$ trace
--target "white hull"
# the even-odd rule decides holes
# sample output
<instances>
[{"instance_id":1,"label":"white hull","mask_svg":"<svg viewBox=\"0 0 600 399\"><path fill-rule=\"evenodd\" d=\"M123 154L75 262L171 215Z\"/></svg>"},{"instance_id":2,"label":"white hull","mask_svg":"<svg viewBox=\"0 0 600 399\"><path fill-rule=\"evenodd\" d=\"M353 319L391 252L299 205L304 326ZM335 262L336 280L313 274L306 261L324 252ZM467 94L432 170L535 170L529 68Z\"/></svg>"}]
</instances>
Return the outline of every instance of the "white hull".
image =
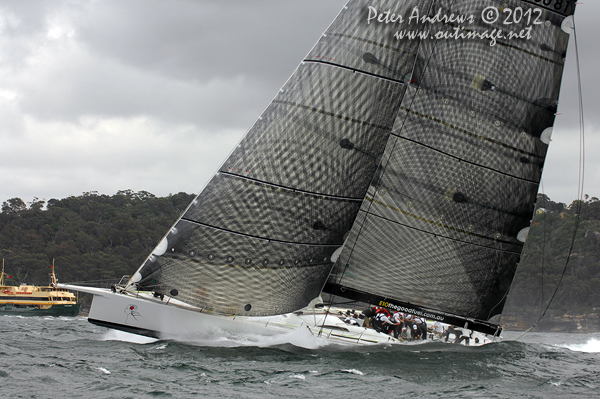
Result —
<instances>
[{"instance_id":1,"label":"white hull","mask_svg":"<svg viewBox=\"0 0 600 399\"><path fill-rule=\"evenodd\" d=\"M260 317L226 316L212 313L186 309L168 302L153 298L152 295L137 295L115 293L108 289L73 286L60 284L60 286L71 290L89 293L95 296L87 319L92 323L141 335L165 339L177 338L186 339L213 334L222 331L229 333L268 336L287 333L300 329L305 329L315 335L346 342L361 344L370 344L400 341L386 334L379 333L371 329L348 325L334 315L326 315L325 311L320 309L276 316ZM323 324L332 327L320 329Z\"/></svg>"},{"instance_id":2,"label":"white hull","mask_svg":"<svg viewBox=\"0 0 600 399\"><path fill-rule=\"evenodd\" d=\"M228 316L184 308L185 304L176 305L174 299L161 301L149 294L116 293L108 289L75 286L60 284L59 286L71 290L89 293L94 295L88 319L92 323L106 327L141 335L164 339L174 339L187 340L209 336L218 336L219 333L268 336L288 333L299 330L309 331L312 335L322 337L340 342L363 345L388 343L395 344L404 342L389 335L359 326L348 325L335 314L328 313L323 309L312 309L278 316L258 317Z\"/></svg>"}]
</instances>

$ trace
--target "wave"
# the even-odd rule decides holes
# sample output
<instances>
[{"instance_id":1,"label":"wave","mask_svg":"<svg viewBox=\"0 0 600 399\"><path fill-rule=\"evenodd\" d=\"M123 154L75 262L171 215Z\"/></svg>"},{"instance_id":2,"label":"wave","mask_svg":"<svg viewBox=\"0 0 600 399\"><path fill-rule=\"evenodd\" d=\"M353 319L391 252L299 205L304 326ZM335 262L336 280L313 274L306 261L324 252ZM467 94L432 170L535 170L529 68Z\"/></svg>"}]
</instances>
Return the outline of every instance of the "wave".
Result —
<instances>
[{"instance_id":1,"label":"wave","mask_svg":"<svg viewBox=\"0 0 600 399\"><path fill-rule=\"evenodd\" d=\"M179 336L169 336L164 338L196 346L219 347L258 347L262 348L289 345L305 349L318 349L327 346L331 344L328 340L314 336L307 330L296 330L284 333L269 336L241 333L234 333L218 329L214 329L213 331L207 332L206 331L202 334Z\"/></svg>"},{"instance_id":2,"label":"wave","mask_svg":"<svg viewBox=\"0 0 600 399\"><path fill-rule=\"evenodd\" d=\"M158 339L129 333L122 331L110 329L102 336L101 340L106 341L120 341L141 344L146 344L153 343L158 341Z\"/></svg>"},{"instance_id":3,"label":"wave","mask_svg":"<svg viewBox=\"0 0 600 399\"><path fill-rule=\"evenodd\" d=\"M578 344L568 344L559 345L557 346L569 349L573 351L591 353L600 353L600 340L593 338L588 341L589 342Z\"/></svg>"}]
</instances>

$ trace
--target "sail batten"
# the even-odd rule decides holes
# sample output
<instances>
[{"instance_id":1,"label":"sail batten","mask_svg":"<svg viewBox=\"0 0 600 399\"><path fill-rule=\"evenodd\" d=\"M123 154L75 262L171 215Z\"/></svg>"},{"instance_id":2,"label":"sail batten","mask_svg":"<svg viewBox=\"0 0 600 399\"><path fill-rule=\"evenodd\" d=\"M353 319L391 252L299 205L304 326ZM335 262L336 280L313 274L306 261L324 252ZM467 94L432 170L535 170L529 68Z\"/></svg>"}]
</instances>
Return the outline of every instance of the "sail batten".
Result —
<instances>
[{"instance_id":1,"label":"sail batten","mask_svg":"<svg viewBox=\"0 0 600 399\"><path fill-rule=\"evenodd\" d=\"M448 127L461 133L478 139L507 149L525 155L537 158L543 158L543 156L538 153L531 152L505 143L470 131L457 125L452 124L425 114L423 114L411 109L401 107L400 109L427 120L430 120L446 127ZM401 136L397 133L391 133L394 135L409 141L410 138Z\"/></svg>"},{"instance_id":2,"label":"sail batten","mask_svg":"<svg viewBox=\"0 0 600 399\"><path fill-rule=\"evenodd\" d=\"M364 71L364 70L357 69L330 62L319 60L305 60L304 63L310 63L326 65L354 72L355 73L359 73L373 77L379 79L385 80L396 83L402 84L406 84L405 80L399 79L395 79L381 75Z\"/></svg>"},{"instance_id":3,"label":"sail batten","mask_svg":"<svg viewBox=\"0 0 600 399\"><path fill-rule=\"evenodd\" d=\"M353 118L345 115L324 111L324 110L297 103L293 103L288 101L278 100L274 100L273 103L278 104L286 105L301 108L307 110L311 112L319 113L324 115L351 122L356 124L379 129L389 129L391 126L384 126L370 122L358 119ZM390 79L380 78L383 79L388 80Z\"/></svg>"},{"instance_id":4,"label":"sail batten","mask_svg":"<svg viewBox=\"0 0 600 399\"><path fill-rule=\"evenodd\" d=\"M418 216L402 210L398 208L394 208L380 202L378 204L392 209L393 211L402 213L408 216L425 222L431 224L442 227L451 231L486 240L494 243L513 244L512 242L508 241L499 240L495 237L481 235L471 232L466 229L462 229L455 227L443 224L438 221L428 220ZM445 235L443 235L415 227L408 224L404 224L396 220L387 219L383 216L362 210L359 212L364 212L373 217L392 223L400 225L406 228L421 232L433 236L456 241L467 244L488 248L492 248L492 247L477 243L469 242ZM513 250L501 248L493 248L496 250L516 254L520 254L521 250Z\"/></svg>"},{"instance_id":5,"label":"sail batten","mask_svg":"<svg viewBox=\"0 0 600 399\"><path fill-rule=\"evenodd\" d=\"M466 159L461 158L429 146L421 142L416 142L415 140L392 133L393 136L406 141L413 143L431 150L443 155L454 159L460 162L462 162L497 173L512 178L524 181L525 182L537 184L540 180L531 180L509 174L500 170L497 170L490 167L472 162Z\"/></svg>"},{"instance_id":6,"label":"sail batten","mask_svg":"<svg viewBox=\"0 0 600 399\"><path fill-rule=\"evenodd\" d=\"M363 198L343 197L336 196L320 193L302 190L297 189L292 187L288 187L275 184L250 178L246 176L240 176L232 173L226 172L221 171L220 174L228 175L234 178L243 180L254 183L263 185L277 189L292 191L292 192L297 193L318 197L334 199L345 201L363 202Z\"/></svg>"},{"instance_id":7,"label":"sail batten","mask_svg":"<svg viewBox=\"0 0 600 399\"><path fill-rule=\"evenodd\" d=\"M323 247L331 247L335 248L339 247L339 244L323 244L315 243L299 242L276 240L276 239L251 235L235 231L224 229L216 226L212 226L207 224L184 218L179 219L182 221L188 222L197 225L231 234L238 235L259 240L276 243L293 245L300 246Z\"/></svg>"}]
</instances>

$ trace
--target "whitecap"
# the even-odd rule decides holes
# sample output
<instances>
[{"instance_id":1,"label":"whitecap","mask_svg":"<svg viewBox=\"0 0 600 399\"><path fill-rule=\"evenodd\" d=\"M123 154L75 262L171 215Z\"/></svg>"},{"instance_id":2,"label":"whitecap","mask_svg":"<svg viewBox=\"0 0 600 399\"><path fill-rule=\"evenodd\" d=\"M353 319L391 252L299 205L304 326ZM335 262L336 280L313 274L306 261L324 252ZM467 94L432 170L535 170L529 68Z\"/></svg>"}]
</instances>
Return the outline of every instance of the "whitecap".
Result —
<instances>
[{"instance_id":1,"label":"whitecap","mask_svg":"<svg viewBox=\"0 0 600 399\"><path fill-rule=\"evenodd\" d=\"M572 350L572 351L592 353L600 353L600 340L593 338L587 342L582 344L564 344L559 346L565 348Z\"/></svg>"},{"instance_id":2,"label":"whitecap","mask_svg":"<svg viewBox=\"0 0 600 399\"><path fill-rule=\"evenodd\" d=\"M110 375L111 373L110 371L105 368L101 367L97 367L96 369L106 375Z\"/></svg>"},{"instance_id":3,"label":"whitecap","mask_svg":"<svg viewBox=\"0 0 600 399\"><path fill-rule=\"evenodd\" d=\"M364 375L364 373L358 370L354 369L342 369L341 371L353 374L360 375Z\"/></svg>"},{"instance_id":4,"label":"whitecap","mask_svg":"<svg viewBox=\"0 0 600 399\"><path fill-rule=\"evenodd\" d=\"M158 339L129 333L123 331L113 330L112 329L106 332L102 338L103 341L120 341L140 344L144 344L153 343L159 340Z\"/></svg>"},{"instance_id":5,"label":"whitecap","mask_svg":"<svg viewBox=\"0 0 600 399\"><path fill-rule=\"evenodd\" d=\"M331 344L331 341L325 338L315 336L308 330L299 329L268 336L263 335L240 333L235 333L216 328L205 331L201 334L197 332L193 334L179 335L168 335L163 338L165 338L196 345L216 347L241 347L245 346L268 347L290 344L299 347L307 349L317 349Z\"/></svg>"},{"instance_id":6,"label":"whitecap","mask_svg":"<svg viewBox=\"0 0 600 399\"><path fill-rule=\"evenodd\" d=\"M294 375L290 378L301 379L299 380L304 380L307 378L303 375L297 374L298 375Z\"/></svg>"}]
</instances>

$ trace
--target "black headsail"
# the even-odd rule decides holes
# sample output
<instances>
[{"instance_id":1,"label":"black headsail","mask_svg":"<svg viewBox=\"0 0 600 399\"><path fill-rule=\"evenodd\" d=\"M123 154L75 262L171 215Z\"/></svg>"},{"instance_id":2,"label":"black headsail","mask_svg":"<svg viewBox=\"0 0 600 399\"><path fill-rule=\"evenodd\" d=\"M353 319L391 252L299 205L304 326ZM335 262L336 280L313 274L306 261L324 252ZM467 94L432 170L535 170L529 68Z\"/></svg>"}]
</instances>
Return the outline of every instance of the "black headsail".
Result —
<instances>
[{"instance_id":1,"label":"black headsail","mask_svg":"<svg viewBox=\"0 0 600 399\"><path fill-rule=\"evenodd\" d=\"M500 315L517 267L533 213L534 205L557 106L571 21L576 3L561 1L449 1L431 1L430 19L419 24L420 29L427 29L432 39L420 41L413 80L404 97L382 160L381 173L375 178L325 290L338 295L407 311L487 333L497 333ZM493 29L502 30L505 37L492 36ZM391 9L404 13L404 3ZM510 31L522 37L506 39ZM458 16L466 16L464 23L457 20Z\"/></svg>"},{"instance_id":2,"label":"black headsail","mask_svg":"<svg viewBox=\"0 0 600 399\"><path fill-rule=\"evenodd\" d=\"M368 4L364 1L352 1L340 14L215 175L130 281L139 287L175 298L195 307L227 314L239 314L251 316L281 314L302 308L319 295L333 266L331 255L343 242L359 211L386 146L406 88L404 80L413 70L419 45L417 41L398 42L393 36L397 26L367 23ZM377 6L393 7L396 1L376 1Z\"/></svg>"}]
</instances>

